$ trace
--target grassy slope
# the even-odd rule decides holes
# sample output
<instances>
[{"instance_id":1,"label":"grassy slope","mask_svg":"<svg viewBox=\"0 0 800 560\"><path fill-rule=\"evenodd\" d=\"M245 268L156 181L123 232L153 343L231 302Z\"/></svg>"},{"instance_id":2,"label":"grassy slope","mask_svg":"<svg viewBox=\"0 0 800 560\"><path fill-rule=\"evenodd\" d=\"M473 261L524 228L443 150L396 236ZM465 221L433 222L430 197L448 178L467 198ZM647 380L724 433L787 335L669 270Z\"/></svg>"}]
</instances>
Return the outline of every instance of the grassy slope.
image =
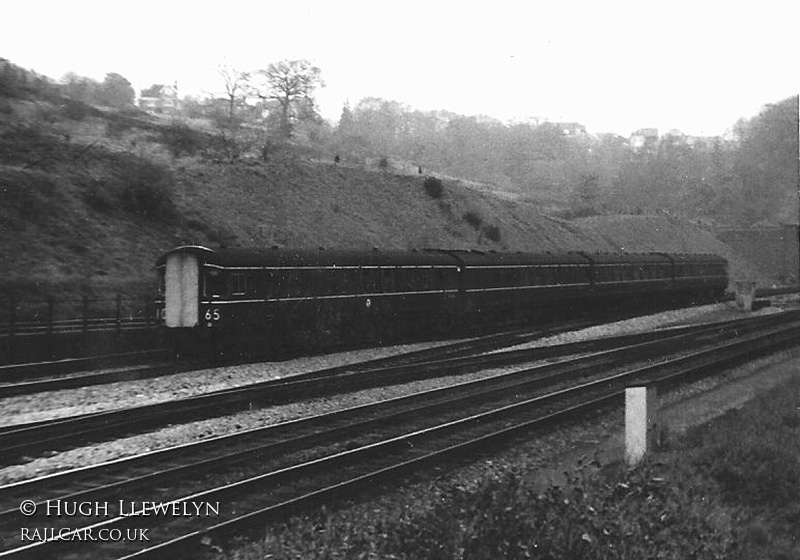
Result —
<instances>
[{"instance_id":1,"label":"grassy slope","mask_svg":"<svg viewBox=\"0 0 800 560\"><path fill-rule=\"evenodd\" d=\"M5 100L0 130L0 253L3 257L0 291L12 290L19 295L108 295L120 290L131 294L153 290L152 262L160 253L181 243L240 246L278 245L296 247L412 248L439 247L508 251L611 250L714 251L730 257L736 270L748 268L710 234L664 218L608 217L572 222L551 219L539 213L534 205L496 197L474 185L446 178L444 196L436 201L424 191L422 177L346 166L335 166L290 150L271 154L268 162L209 163L196 157L172 158L160 134L167 122L153 119L137 121L123 115L92 110L81 111L78 119L58 106L40 101ZM148 194L169 193L166 203L138 203L132 196L143 189ZM463 215L469 211L481 218L478 228L469 224ZM498 227L500 234L493 242L486 226Z\"/></svg>"}]
</instances>

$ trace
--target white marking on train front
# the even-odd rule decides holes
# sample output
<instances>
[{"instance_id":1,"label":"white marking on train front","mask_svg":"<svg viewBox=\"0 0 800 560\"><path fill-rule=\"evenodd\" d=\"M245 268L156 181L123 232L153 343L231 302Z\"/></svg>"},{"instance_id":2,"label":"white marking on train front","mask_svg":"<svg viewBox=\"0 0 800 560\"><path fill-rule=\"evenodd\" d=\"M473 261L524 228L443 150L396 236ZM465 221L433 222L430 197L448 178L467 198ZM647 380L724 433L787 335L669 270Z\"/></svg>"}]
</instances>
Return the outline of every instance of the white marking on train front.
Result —
<instances>
[{"instance_id":1,"label":"white marking on train front","mask_svg":"<svg viewBox=\"0 0 800 560\"><path fill-rule=\"evenodd\" d=\"M197 257L190 254L174 254L167 257L165 295L166 317L165 321L167 327L195 327L198 322L198 300L199 270Z\"/></svg>"}]
</instances>

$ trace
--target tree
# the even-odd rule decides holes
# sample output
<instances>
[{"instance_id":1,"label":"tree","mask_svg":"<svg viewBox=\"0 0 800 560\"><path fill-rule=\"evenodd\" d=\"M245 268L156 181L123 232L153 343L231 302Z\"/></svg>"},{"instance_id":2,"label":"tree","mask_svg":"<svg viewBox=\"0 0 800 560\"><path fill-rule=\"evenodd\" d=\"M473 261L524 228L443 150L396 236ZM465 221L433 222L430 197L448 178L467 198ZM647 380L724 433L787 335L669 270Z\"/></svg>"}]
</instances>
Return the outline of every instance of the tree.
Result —
<instances>
[{"instance_id":1,"label":"tree","mask_svg":"<svg viewBox=\"0 0 800 560\"><path fill-rule=\"evenodd\" d=\"M107 73L101 86L100 93L100 102L105 105L115 108L121 108L134 103L135 95L134 89L129 81L118 73Z\"/></svg>"},{"instance_id":2,"label":"tree","mask_svg":"<svg viewBox=\"0 0 800 560\"><path fill-rule=\"evenodd\" d=\"M250 75L248 72L238 71L227 63L223 63L218 66L218 72L222 79L228 101L228 118L229 124L233 124L234 114L237 98L240 96L244 96Z\"/></svg>"},{"instance_id":3,"label":"tree","mask_svg":"<svg viewBox=\"0 0 800 560\"><path fill-rule=\"evenodd\" d=\"M768 104L760 114L745 125L739 127L740 142L736 154L735 170L745 200L751 209L753 220L784 221L795 222L797 218L797 203L798 153L798 97L794 96L774 104Z\"/></svg>"},{"instance_id":4,"label":"tree","mask_svg":"<svg viewBox=\"0 0 800 560\"><path fill-rule=\"evenodd\" d=\"M253 84L252 90L261 100L277 102L279 111L279 128L282 136L287 137L291 136L293 128L293 121L311 117L315 114L313 94L317 87L324 87L320 69L314 66L308 60L285 60L270 64L267 69L256 71L263 78L263 85Z\"/></svg>"},{"instance_id":5,"label":"tree","mask_svg":"<svg viewBox=\"0 0 800 560\"><path fill-rule=\"evenodd\" d=\"M88 103L93 103L98 101L102 85L98 82L89 78L80 76L73 72L67 72L61 79L64 94L72 99Z\"/></svg>"},{"instance_id":6,"label":"tree","mask_svg":"<svg viewBox=\"0 0 800 560\"><path fill-rule=\"evenodd\" d=\"M146 97L159 98L165 86L162 84L152 84L149 88L143 89L140 93L142 97Z\"/></svg>"},{"instance_id":7,"label":"tree","mask_svg":"<svg viewBox=\"0 0 800 560\"><path fill-rule=\"evenodd\" d=\"M337 135L343 138L346 138L354 133L354 121L352 112L347 101L343 106L342 111L337 128Z\"/></svg>"}]
</instances>

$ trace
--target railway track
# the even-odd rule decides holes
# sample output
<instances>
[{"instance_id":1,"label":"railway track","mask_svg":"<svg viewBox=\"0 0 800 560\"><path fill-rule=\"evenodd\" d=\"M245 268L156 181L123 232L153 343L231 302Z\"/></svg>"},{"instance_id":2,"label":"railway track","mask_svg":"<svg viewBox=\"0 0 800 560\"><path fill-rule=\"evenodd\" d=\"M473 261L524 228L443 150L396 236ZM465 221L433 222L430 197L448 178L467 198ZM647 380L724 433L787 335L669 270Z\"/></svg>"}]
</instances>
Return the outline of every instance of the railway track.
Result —
<instances>
[{"instance_id":1,"label":"railway track","mask_svg":"<svg viewBox=\"0 0 800 560\"><path fill-rule=\"evenodd\" d=\"M222 365L198 360L168 361L168 350L149 351L84 358L75 358L53 361L6 365L0 366L0 398L142 379L187 372ZM326 368L327 375L341 371L353 371L359 368L371 369L472 354L507 347L567 331L576 330L607 322L631 317L632 313L620 313L613 317L596 317L562 322L544 327L526 327L439 345L431 348L413 351L334 368ZM146 361L156 361L157 363L124 368L120 367ZM248 361L233 362L223 365L239 365Z\"/></svg>"},{"instance_id":2,"label":"railway track","mask_svg":"<svg viewBox=\"0 0 800 560\"><path fill-rule=\"evenodd\" d=\"M169 361L169 353L165 348L157 350L81 358L76 358L30 363L0 365L0 398L157 377L225 365L237 365L249 362L243 361L220 364L197 360ZM593 316L570 321L563 321L549 326L533 328L527 327L443 344L432 348L414 351L326 370L329 374L358 368L371 369L477 353L507 347L560 333L633 317L635 313L628 312L612 315Z\"/></svg>"},{"instance_id":3,"label":"railway track","mask_svg":"<svg viewBox=\"0 0 800 560\"><path fill-rule=\"evenodd\" d=\"M451 357L428 361L429 353L418 354L409 363L373 369L358 363L356 368L346 366L302 374L286 379L274 380L167 402L0 428L0 446L4 451L0 463L10 464L41 452L60 450L156 429L168 425L222 416L244 410L292 402L379 386L404 383L414 380L467 373L477 370L543 360L583 352L600 352L616 349L619 353L636 344L658 345L660 340L671 337L684 342L705 333L712 336L722 332L732 336L768 325L792 320L800 315L800 311L768 315L763 317L684 327L656 332L614 337L578 343L483 354Z\"/></svg>"},{"instance_id":4,"label":"railway track","mask_svg":"<svg viewBox=\"0 0 800 560\"><path fill-rule=\"evenodd\" d=\"M27 381L43 377L65 375L95 369L121 367L166 358L166 349L155 349L151 350L89 357L70 358L26 363L19 363L0 365L0 377L4 382Z\"/></svg>"},{"instance_id":5,"label":"railway track","mask_svg":"<svg viewBox=\"0 0 800 560\"><path fill-rule=\"evenodd\" d=\"M54 361L0 366L0 378L8 383L0 383L0 398L81 387L144 379L214 367L220 365L202 361L184 360L180 362L166 361L168 352L164 350L151 351L91 358L77 358ZM525 328L444 344L431 348L404 353L333 368L326 368L327 374L358 369L370 369L471 354L523 343L538 338L595 325L598 320L566 321L547 328ZM109 370L108 369L131 361L156 360L155 364ZM231 362L224 365L235 365L248 362ZM107 368L102 371L93 371L99 368ZM83 367L88 371L79 371Z\"/></svg>"},{"instance_id":6,"label":"railway track","mask_svg":"<svg viewBox=\"0 0 800 560\"><path fill-rule=\"evenodd\" d=\"M49 501L84 502L142 503L143 488L149 489L146 500L180 509L198 504L217 504L218 515L175 517L124 516L126 505L109 507L110 517L88 522L80 531L120 530L147 527L149 543L115 543L98 549L82 540L76 557L164 557L197 553L203 542L223 542L227 537L317 503L368 484L402 476L414 470L483 453L529 430L616 402L626 385L648 383L668 384L706 374L798 341L800 318L785 324L762 325L746 336L740 325L732 332L684 334L603 353L516 371L503 375L245 433L0 488L0 534L11 543L13 527L32 521L18 511L20 499L36 496L40 512ZM69 557L71 544L62 540L3 549L0 558L42 558L53 555ZM665 357L659 364L640 365L656 350ZM57 521L45 518L54 528Z\"/></svg>"},{"instance_id":7,"label":"railway track","mask_svg":"<svg viewBox=\"0 0 800 560\"><path fill-rule=\"evenodd\" d=\"M10 464L41 452L50 452L156 429L166 425L217 417L245 410L380 386L403 383L420 379L467 373L476 370L542 360L582 352L594 352L623 347L671 336L693 337L703 332L712 334L721 330L735 335L745 330L787 320L797 316L800 312L786 312L752 319L677 328L672 330L615 337L579 343L475 355L458 356L429 361L430 354L417 354L409 363L379 368L365 368L361 363L355 368L347 366L302 374L290 378L263 382L158 404L127 408L0 428L0 446L4 451L0 463Z\"/></svg>"}]
</instances>

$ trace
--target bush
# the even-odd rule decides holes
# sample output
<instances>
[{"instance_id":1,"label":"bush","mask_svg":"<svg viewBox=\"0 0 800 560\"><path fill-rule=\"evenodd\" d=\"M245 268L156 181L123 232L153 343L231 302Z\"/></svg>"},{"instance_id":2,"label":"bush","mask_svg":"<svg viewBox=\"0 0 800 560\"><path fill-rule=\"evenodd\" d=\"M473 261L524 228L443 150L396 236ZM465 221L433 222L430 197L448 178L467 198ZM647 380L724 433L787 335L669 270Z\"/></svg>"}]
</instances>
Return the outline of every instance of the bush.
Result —
<instances>
[{"instance_id":1,"label":"bush","mask_svg":"<svg viewBox=\"0 0 800 560\"><path fill-rule=\"evenodd\" d=\"M771 409L780 410L777 398L766 405L765 411L758 416L750 414L727 414L728 427L712 430L706 437L706 441L695 459L697 465L720 485L725 497L732 503L758 507L765 507L775 512L786 511L791 512L800 501L800 463L796 458L800 446L797 442L799 436L796 422ZM768 430L752 428L758 425L764 426L767 421L769 426Z\"/></svg>"},{"instance_id":2,"label":"bush","mask_svg":"<svg viewBox=\"0 0 800 560\"><path fill-rule=\"evenodd\" d=\"M172 195L172 177L166 169L147 160L127 153L109 154L108 171L101 170L86 174L80 181L84 188L84 199L89 206L98 211L107 212L117 209L147 218L169 217L174 215L175 211Z\"/></svg>"},{"instance_id":3,"label":"bush","mask_svg":"<svg viewBox=\"0 0 800 560\"><path fill-rule=\"evenodd\" d=\"M0 193L2 193L2 209L7 213L12 209L14 217L28 222L45 223L63 207L64 198L53 179L52 175L32 169L5 168L0 179Z\"/></svg>"},{"instance_id":4,"label":"bush","mask_svg":"<svg viewBox=\"0 0 800 560\"><path fill-rule=\"evenodd\" d=\"M177 158L184 155L193 156L206 147L203 134L193 129L184 123L176 121L161 130L161 141L169 150L173 157Z\"/></svg>"},{"instance_id":5,"label":"bush","mask_svg":"<svg viewBox=\"0 0 800 560\"><path fill-rule=\"evenodd\" d=\"M103 181L88 176L85 180L81 181L84 186L84 201L94 210L100 212L108 212L114 208L115 204L115 197L108 187Z\"/></svg>"},{"instance_id":6,"label":"bush","mask_svg":"<svg viewBox=\"0 0 800 560\"><path fill-rule=\"evenodd\" d=\"M443 184L441 180L433 176L429 176L425 178L423 185L426 191L429 196L435 199L441 199L444 193L444 188Z\"/></svg>"},{"instance_id":7,"label":"bush","mask_svg":"<svg viewBox=\"0 0 800 560\"><path fill-rule=\"evenodd\" d=\"M200 154L203 161L211 163L219 163L225 161L232 161L238 158L241 153L240 147L234 136L222 132L209 137L206 145ZM262 147L261 158L272 156L272 152L271 148L267 147L266 153Z\"/></svg>"},{"instance_id":8,"label":"bush","mask_svg":"<svg viewBox=\"0 0 800 560\"><path fill-rule=\"evenodd\" d=\"M389 160L386 156L382 156L379 160L378 167L382 170L387 170L389 167Z\"/></svg>"},{"instance_id":9,"label":"bush","mask_svg":"<svg viewBox=\"0 0 800 560\"><path fill-rule=\"evenodd\" d=\"M493 226L488 226L484 228L484 232L487 238L494 242L499 242L501 238L501 234L500 230L497 226L491 225Z\"/></svg>"},{"instance_id":10,"label":"bush","mask_svg":"<svg viewBox=\"0 0 800 560\"><path fill-rule=\"evenodd\" d=\"M33 126L22 125L12 127L0 134L0 163L15 165L21 165L25 167L35 167L47 170L54 169L58 163L67 160L67 149L61 139L44 131L44 126Z\"/></svg>"},{"instance_id":11,"label":"bush","mask_svg":"<svg viewBox=\"0 0 800 560\"><path fill-rule=\"evenodd\" d=\"M131 164L122 180L124 185L121 194L121 198L124 208L131 212L150 218L161 216L171 215L174 211L170 175L163 169L145 160L141 160Z\"/></svg>"},{"instance_id":12,"label":"bush","mask_svg":"<svg viewBox=\"0 0 800 560\"><path fill-rule=\"evenodd\" d=\"M586 559L617 558L715 558L726 551L728 541L708 521L707 517L714 506L707 498L702 487L689 485L686 479L668 480L660 467L646 465L623 479L574 475L564 487L553 486L541 493L533 491L512 475L499 480L487 480L474 492L456 490L425 515L401 520L395 527L388 528L388 551L402 558L427 559L464 558L479 559L502 558L582 558Z\"/></svg>"},{"instance_id":13,"label":"bush","mask_svg":"<svg viewBox=\"0 0 800 560\"><path fill-rule=\"evenodd\" d=\"M463 217L466 222L475 229L478 230L482 223L482 219L475 211L469 211L465 213L464 212Z\"/></svg>"},{"instance_id":14,"label":"bush","mask_svg":"<svg viewBox=\"0 0 800 560\"><path fill-rule=\"evenodd\" d=\"M82 121L89 116L93 116L97 114L97 110L94 108L81 101L69 98L65 98L60 105L62 114L67 118L76 121Z\"/></svg>"},{"instance_id":15,"label":"bush","mask_svg":"<svg viewBox=\"0 0 800 560\"><path fill-rule=\"evenodd\" d=\"M122 138L127 133L135 127L130 120L116 116L111 116L106 121L106 134L109 138L118 139Z\"/></svg>"}]
</instances>

